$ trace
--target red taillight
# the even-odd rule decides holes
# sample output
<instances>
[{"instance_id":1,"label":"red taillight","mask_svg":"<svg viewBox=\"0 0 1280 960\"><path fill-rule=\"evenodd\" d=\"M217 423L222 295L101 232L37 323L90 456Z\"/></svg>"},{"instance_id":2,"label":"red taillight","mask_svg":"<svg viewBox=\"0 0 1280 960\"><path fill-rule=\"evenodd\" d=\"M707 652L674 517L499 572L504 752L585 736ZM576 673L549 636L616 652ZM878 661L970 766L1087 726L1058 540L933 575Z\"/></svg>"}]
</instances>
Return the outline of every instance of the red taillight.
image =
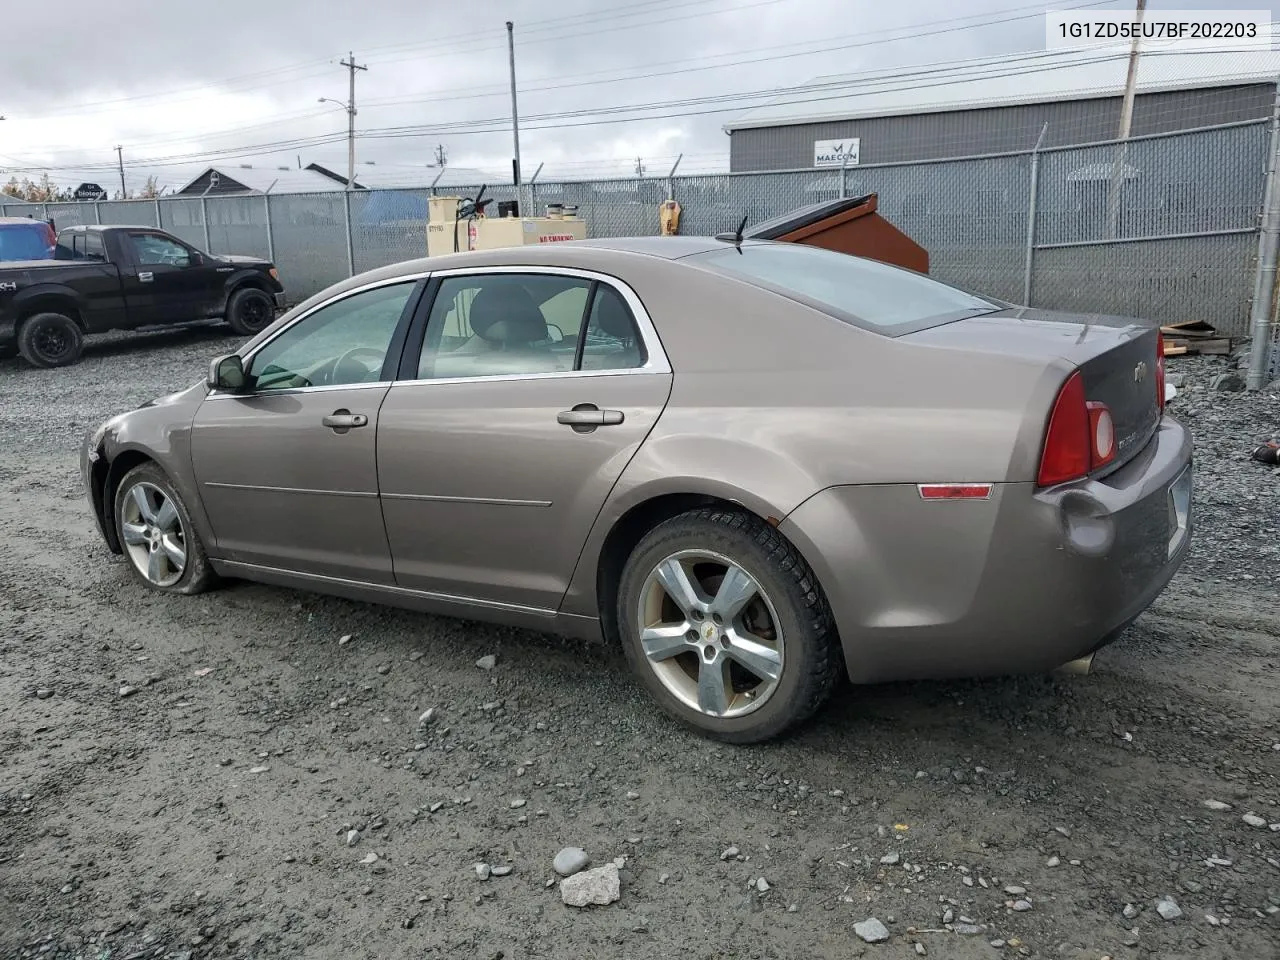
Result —
<instances>
[{"instance_id":1,"label":"red taillight","mask_svg":"<svg viewBox=\"0 0 1280 960\"><path fill-rule=\"evenodd\" d=\"M1155 378L1158 406L1158 410L1162 413L1165 407L1166 399L1166 387L1164 343L1162 330L1157 332Z\"/></svg>"},{"instance_id":2,"label":"red taillight","mask_svg":"<svg viewBox=\"0 0 1280 960\"><path fill-rule=\"evenodd\" d=\"M1060 390L1049 421L1037 481L1042 487L1078 479L1111 462L1116 454L1114 423L1110 410L1104 402L1086 401L1083 378L1078 370L1069 377Z\"/></svg>"},{"instance_id":3,"label":"red taillight","mask_svg":"<svg viewBox=\"0 0 1280 960\"><path fill-rule=\"evenodd\" d=\"M1077 479L1089 474L1092 447L1089 410L1086 405L1083 379L1078 370L1070 376L1059 391L1048 423L1037 481L1042 487Z\"/></svg>"}]
</instances>

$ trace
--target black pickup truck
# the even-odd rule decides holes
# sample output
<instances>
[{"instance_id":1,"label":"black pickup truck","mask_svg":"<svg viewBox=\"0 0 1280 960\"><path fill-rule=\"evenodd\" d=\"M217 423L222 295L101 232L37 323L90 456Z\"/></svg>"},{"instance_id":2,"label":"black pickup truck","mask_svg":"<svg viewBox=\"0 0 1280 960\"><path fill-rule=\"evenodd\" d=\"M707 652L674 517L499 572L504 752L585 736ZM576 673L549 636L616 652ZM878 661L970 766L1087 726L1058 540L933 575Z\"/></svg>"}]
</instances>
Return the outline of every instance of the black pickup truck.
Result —
<instances>
[{"instance_id":1,"label":"black pickup truck","mask_svg":"<svg viewBox=\"0 0 1280 960\"><path fill-rule=\"evenodd\" d=\"M85 334L166 326L223 319L240 335L251 336L267 326L286 299L275 265L253 257L212 255L198 250L163 230L142 226L74 226L59 232L52 259L0 263L0 356L18 354L37 367L56 367L75 363L82 353Z\"/></svg>"}]
</instances>

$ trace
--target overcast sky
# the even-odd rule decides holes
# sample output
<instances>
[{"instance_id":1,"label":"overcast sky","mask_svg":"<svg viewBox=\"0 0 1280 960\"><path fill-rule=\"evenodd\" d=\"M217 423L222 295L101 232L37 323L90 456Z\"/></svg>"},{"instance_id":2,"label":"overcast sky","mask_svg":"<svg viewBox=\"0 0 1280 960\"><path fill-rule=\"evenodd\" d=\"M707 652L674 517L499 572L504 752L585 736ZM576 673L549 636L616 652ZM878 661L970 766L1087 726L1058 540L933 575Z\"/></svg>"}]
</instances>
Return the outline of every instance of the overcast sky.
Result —
<instances>
[{"instance_id":1,"label":"overcast sky","mask_svg":"<svg viewBox=\"0 0 1280 960\"><path fill-rule=\"evenodd\" d=\"M62 0L54 25L25 31L19 18L8 21L25 40L6 42L0 73L0 171L37 177L42 169L72 187L85 178L117 190L114 145L124 146L126 181L133 191L153 172L172 191L212 162L229 170L242 163L266 167L315 161L346 173L346 113L319 98L347 99L347 72L339 63L350 49L368 70L357 75L357 160L408 185L431 182L435 147L444 144L450 166L480 167L497 180L510 177L512 152L505 20L514 20L523 166L526 178L543 162L542 179L633 174L638 156L647 173L665 172L682 152L681 173L727 169L728 139L720 127L751 103L742 100L726 113L668 116L723 107L719 102L650 110L650 118L621 123L605 109L784 88L821 75L1043 49L1043 9L1077 7L1088 0L1038 4L1023 0L736 0L478 0L472 3L377 0L326 7L311 0L222 0L214 5L162 0L123 0L114 11L97 0ZM1151 0L1149 10L1263 8L1240 0ZM1090 9L1128 10L1133 0L1111 0ZM499 121L503 129L483 133L484 121ZM536 118L579 111L573 118Z\"/></svg>"}]
</instances>

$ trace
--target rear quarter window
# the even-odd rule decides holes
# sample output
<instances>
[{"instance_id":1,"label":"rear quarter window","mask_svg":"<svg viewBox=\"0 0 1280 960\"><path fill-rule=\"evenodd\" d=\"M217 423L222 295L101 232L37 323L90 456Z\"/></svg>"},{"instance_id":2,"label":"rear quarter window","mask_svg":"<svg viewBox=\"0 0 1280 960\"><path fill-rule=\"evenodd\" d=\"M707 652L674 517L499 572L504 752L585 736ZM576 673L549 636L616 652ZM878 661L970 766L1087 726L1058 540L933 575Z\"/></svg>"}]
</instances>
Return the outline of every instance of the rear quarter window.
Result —
<instances>
[{"instance_id":1,"label":"rear quarter window","mask_svg":"<svg viewBox=\"0 0 1280 960\"><path fill-rule=\"evenodd\" d=\"M853 325L894 336L1001 309L998 304L960 290L919 273L872 260L805 245L781 242L744 244L689 257L685 262L720 274L736 278L806 304Z\"/></svg>"}]
</instances>

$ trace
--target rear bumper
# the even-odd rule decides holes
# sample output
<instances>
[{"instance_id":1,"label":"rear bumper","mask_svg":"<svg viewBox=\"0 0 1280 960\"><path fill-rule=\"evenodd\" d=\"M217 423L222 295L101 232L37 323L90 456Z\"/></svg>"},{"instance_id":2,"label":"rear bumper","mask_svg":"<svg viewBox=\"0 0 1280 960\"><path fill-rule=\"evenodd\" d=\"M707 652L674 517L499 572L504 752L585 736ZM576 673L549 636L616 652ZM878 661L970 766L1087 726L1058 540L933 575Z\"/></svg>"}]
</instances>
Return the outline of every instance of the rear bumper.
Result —
<instances>
[{"instance_id":1,"label":"rear bumper","mask_svg":"<svg viewBox=\"0 0 1280 960\"><path fill-rule=\"evenodd\" d=\"M1170 488L1181 477L1189 478L1192 440L1184 426L1167 416L1146 448L1120 470L1099 481L1083 481L1041 491L1030 483L998 484L989 500L925 502L910 483L829 488L802 504L779 526L812 564L832 606L851 679L860 682L1044 672L1104 646L1154 601L1185 560L1192 534L1189 488L1184 490L1185 514L1172 509Z\"/></svg>"}]
</instances>

